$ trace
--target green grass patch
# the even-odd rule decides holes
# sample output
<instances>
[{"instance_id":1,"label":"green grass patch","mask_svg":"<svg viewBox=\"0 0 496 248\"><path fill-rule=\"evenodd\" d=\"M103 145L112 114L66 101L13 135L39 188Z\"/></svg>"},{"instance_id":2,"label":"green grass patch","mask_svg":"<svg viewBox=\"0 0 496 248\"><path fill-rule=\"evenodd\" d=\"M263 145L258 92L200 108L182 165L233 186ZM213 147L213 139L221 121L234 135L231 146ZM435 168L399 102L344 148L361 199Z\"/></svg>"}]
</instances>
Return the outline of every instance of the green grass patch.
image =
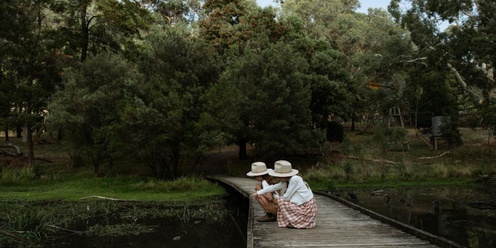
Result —
<instances>
[{"instance_id":1,"label":"green grass patch","mask_svg":"<svg viewBox=\"0 0 496 248\"><path fill-rule=\"evenodd\" d=\"M348 188L353 189L392 188L408 187L431 186L461 186L468 187L475 186L473 180L465 178L450 178L448 179L441 179L443 180L435 179L403 181L392 180L388 181L369 181L361 183L353 182L336 182L331 180L327 181L326 180L314 181L309 180L309 184L312 185L312 189L316 191L325 192L329 190Z\"/></svg>"},{"instance_id":2,"label":"green grass patch","mask_svg":"<svg viewBox=\"0 0 496 248\"><path fill-rule=\"evenodd\" d=\"M85 178L56 181L43 181L39 180L20 183L14 185L10 184L1 184L0 200L19 199L31 201L38 200L62 200L71 201L85 199L98 199L109 198L123 200L150 201L181 201L219 196L226 194L225 190L221 187L199 178L182 178L172 181L162 181L151 179L141 179L118 177L110 177L106 178Z\"/></svg>"}]
</instances>

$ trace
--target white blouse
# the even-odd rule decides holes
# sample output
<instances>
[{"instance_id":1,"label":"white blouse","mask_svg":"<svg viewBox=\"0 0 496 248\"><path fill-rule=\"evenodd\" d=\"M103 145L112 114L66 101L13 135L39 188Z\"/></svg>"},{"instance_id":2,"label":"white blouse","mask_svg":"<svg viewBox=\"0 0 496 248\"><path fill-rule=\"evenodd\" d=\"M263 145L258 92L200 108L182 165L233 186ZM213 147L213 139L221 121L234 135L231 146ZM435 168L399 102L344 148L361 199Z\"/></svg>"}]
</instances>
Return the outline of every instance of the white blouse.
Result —
<instances>
[{"instance_id":1,"label":"white blouse","mask_svg":"<svg viewBox=\"0 0 496 248\"><path fill-rule=\"evenodd\" d=\"M270 192L279 191L284 196L282 196L284 200L288 200L293 203L300 205L310 200L314 197L313 193L300 176L295 175L290 178L289 183L289 188L285 182L280 182L276 184L265 187L261 190L257 191L257 194L260 195Z\"/></svg>"},{"instance_id":2,"label":"white blouse","mask_svg":"<svg viewBox=\"0 0 496 248\"><path fill-rule=\"evenodd\" d=\"M261 184L262 185L262 189L265 189L271 185L265 180L263 180ZM279 191L275 190L277 191L272 192L274 198L278 198L279 196Z\"/></svg>"}]
</instances>

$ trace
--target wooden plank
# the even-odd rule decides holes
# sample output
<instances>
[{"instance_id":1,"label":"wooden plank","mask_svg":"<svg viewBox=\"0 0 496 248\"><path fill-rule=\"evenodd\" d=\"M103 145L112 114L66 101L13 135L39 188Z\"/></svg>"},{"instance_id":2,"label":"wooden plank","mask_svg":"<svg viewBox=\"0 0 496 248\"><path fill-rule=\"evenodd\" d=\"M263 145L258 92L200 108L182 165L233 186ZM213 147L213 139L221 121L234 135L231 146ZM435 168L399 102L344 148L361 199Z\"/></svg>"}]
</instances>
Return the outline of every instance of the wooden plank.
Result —
<instances>
[{"instance_id":1,"label":"wooden plank","mask_svg":"<svg viewBox=\"0 0 496 248\"><path fill-rule=\"evenodd\" d=\"M255 200L250 199L250 206L247 230L247 248L295 247L398 247L402 248L413 247L439 247L439 245L426 241L404 231L403 228L395 228L387 222L382 222L367 215L356 209L323 195L315 194L315 199L318 206L316 227L312 229L301 229L279 228L276 222L259 222L255 221L256 217L266 214ZM256 182L253 178L245 178L221 176L216 176L209 179L221 182L234 188L246 197L253 193ZM441 245L441 247L462 247L448 243L450 246ZM417 229L414 233L425 233Z\"/></svg>"}]
</instances>

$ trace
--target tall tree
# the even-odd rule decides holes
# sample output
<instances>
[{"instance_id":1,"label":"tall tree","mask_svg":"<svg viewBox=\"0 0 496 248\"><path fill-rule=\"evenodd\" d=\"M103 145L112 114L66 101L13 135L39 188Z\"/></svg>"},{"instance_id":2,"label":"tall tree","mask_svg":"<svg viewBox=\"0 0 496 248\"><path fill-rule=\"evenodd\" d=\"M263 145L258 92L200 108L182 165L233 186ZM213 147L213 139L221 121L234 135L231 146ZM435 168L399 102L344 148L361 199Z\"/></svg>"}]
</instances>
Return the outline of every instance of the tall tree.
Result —
<instances>
[{"instance_id":1,"label":"tall tree","mask_svg":"<svg viewBox=\"0 0 496 248\"><path fill-rule=\"evenodd\" d=\"M80 61L84 61L90 53L94 55L103 51L130 51L135 45L133 39L140 37L140 32L148 29L152 22L151 11L154 2L144 1L138 1L98 0L62 0L50 2L50 7L57 15L58 31L57 35L63 37L65 44L63 48L63 53L78 57Z\"/></svg>"},{"instance_id":2,"label":"tall tree","mask_svg":"<svg viewBox=\"0 0 496 248\"><path fill-rule=\"evenodd\" d=\"M73 146L72 155L77 156L81 155L89 159L94 169L95 175L99 176L101 165L106 164L112 165L118 155L122 155L119 137L123 134L119 128L120 124L119 113L126 104L133 99L138 84L141 83L142 77L137 68L128 62L121 56L108 53L103 53L91 57L76 68L65 69L63 88L53 98L49 106L50 112L49 119L52 125L67 130L67 135Z\"/></svg>"},{"instance_id":3,"label":"tall tree","mask_svg":"<svg viewBox=\"0 0 496 248\"><path fill-rule=\"evenodd\" d=\"M399 49L391 49L402 43L402 49L408 42L408 36L390 18L385 11L373 10L367 14L355 13L355 9L360 5L358 1L337 0L327 1L295 0L289 0L282 4L283 16L296 16L302 20L303 29L310 38L325 40L334 51L335 57L340 59L341 67L349 76L344 78L342 73L328 73L327 79L335 82L334 89L344 89L355 94L355 99L345 105L353 104L353 111L349 108L339 108L337 104L334 110L342 110L332 114L338 115L346 120L354 114L365 113L372 104L368 99L369 95L368 82L375 81L383 82L387 80L394 74L396 62L400 60L402 53ZM345 114L343 110L350 110ZM375 107L372 111L378 111Z\"/></svg>"},{"instance_id":4,"label":"tall tree","mask_svg":"<svg viewBox=\"0 0 496 248\"><path fill-rule=\"evenodd\" d=\"M256 41L252 40L247 46L242 54L238 57L229 61L226 71L220 82L235 84L236 89L235 93L239 94L242 100L235 105L239 120L242 125L236 130L234 135L240 140L240 159L245 158L243 152L243 144L251 143L255 145L257 157L270 159L279 158L312 148L319 143L318 134L312 132L311 124L310 99L310 86L307 81L308 77L308 64L302 55L283 42L273 43L267 43L260 40Z\"/></svg>"},{"instance_id":5,"label":"tall tree","mask_svg":"<svg viewBox=\"0 0 496 248\"><path fill-rule=\"evenodd\" d=\"M6 25L1 34L2 38L2 49L6 49L0 58L2 63L0 67L2 75L2 80L9 93L8 97L4 98L6 102L1 105L6 108L5 117L12 115L17 119L17 123L25 128L25 137L28 148L28 155L30 163L34 163L33 130L40 121L41 114L46 107L46 101L53 92L56 84L60 82L59 69L56 62L57 56L53 41L50 35L54 27L50 25L51 15L47 8L47 1L40 0L36 1L9 1L1 3L2 17L2 25ZM7 114L14 107L16 113Z\"/></svg>"},{"instance_id":6,"label":"tall tree","mask_svg":"<svg viewBox=\"0 0 496 248\"><path fill-rule=\"evenodd\" d=\"M427 58L428 67L433 71L444 74L444 81L454 89L458 88L465 100L472 100L461 107L476 107L479 111L479 119L485 120L481 123L487 127L494 125L494 100L494 93L495 85L493 76L494 56L494 46L491 42L495 36L493 16L495 5L494 1L478 0L471 0L454 2L437 0L411 0L411 7L403 15L397 14L397 20L410 29L412 34L412 38L422 56ZM443 21L451 23L450 27L446 30L438 30L438 23ZM396 4L401 1L392 1Z\"/></svg>"},{"instance_id":7,"label":"tall tree","mask_svg":"<svg viewBox=\"0 0 496 248\"><path fill-rule=\"evenodd\" d=\"M146 39L148 48L144 52L140 70L145 76L145 82L141 85L134 101L125 106L121 116L127 134L126 136L133 151L137 151L138 158L149 167L158 178L177 178L193 168L209 148L212 142L208 138L208 126L203 126L200 122L201 117L205 110L205 103L203 97L211 86L217 79L220 72L220 65L217 53L211 45L201 39L190 36L188 32L177 30L181 27L171 27L165 29L163 33L152 34Z\"/></svg>"}]
</instances>

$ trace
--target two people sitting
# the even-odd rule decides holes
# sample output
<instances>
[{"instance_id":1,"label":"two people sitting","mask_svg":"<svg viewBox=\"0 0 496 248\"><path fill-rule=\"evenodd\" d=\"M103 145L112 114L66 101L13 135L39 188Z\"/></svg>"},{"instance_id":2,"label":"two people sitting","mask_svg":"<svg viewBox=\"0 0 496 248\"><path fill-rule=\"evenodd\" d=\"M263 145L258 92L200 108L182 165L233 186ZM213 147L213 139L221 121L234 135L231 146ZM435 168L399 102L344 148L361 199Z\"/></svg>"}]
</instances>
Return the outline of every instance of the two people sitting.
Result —
<instances>
[{"instance_id":1,"label":"two people sitting","mask_svg":"<svg viewBox=\"0 0 496 248\"><path fill-rule=\"evenodd\" d=\"M313 193L307 183L298 175L299 171L292 168L291 163L285 160L279 160L274 163L274 169L267 169L265 163L261 162L256 162L252 164L252 169L246 176L254 177L258 182L255 188L256 192L251 195L259 203L266 213L266 215L256 219L262 222L273 221L277 221L279 227L298 228L298 229L307 228L314 228L316 224L317 205L316 205ZM275 184L273 178L277 178L279 182Z\"/></svg>"}]
</instances>

